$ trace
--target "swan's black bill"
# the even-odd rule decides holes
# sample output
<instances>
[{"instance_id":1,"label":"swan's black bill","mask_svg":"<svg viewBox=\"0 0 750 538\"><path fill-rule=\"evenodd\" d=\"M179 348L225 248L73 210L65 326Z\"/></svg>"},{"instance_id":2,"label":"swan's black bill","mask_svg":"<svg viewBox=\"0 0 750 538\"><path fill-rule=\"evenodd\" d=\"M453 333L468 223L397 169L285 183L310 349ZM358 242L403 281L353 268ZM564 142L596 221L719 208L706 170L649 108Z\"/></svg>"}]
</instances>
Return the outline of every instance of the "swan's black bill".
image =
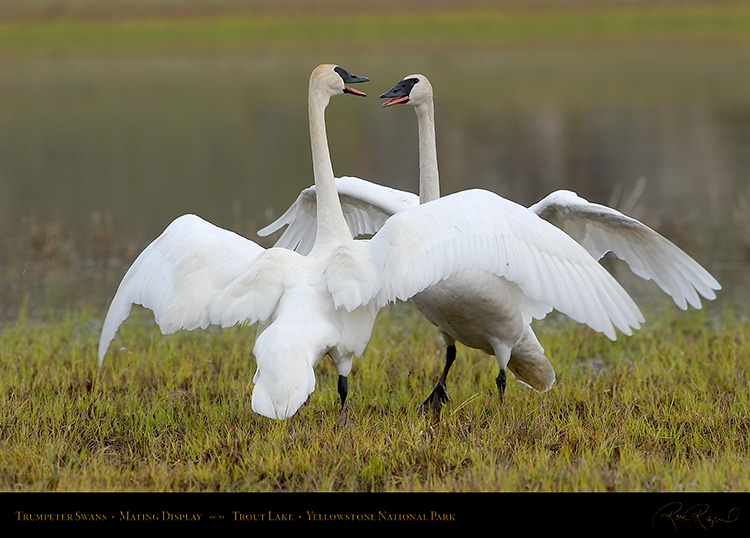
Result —
<instances>
[{"instance_id":1,"label":"swan's black bill","mask_svg":"<svg viewBox=\"0 0 750 538\"><path fill-rule=\"evenodd\" d=\"M345 84L349 84L366 82L370 80L368 77L354 75L350 73L337 65L334 69L341 77ZM346 93L350 93L354 95L362 96L366 96L365 93L345 86L344 91Z\"/></svg>"},{"instance_id":2,"label":"swan's black bill","mask_svg":"<svg viewBox=\"0 0 750 538\"><path fill-rule=\"evenodd\" d=\"M416 78L411 78L409 79L405 79L400 82L390 90L380 95L380 98L387 98L390 99L381 105L384 107L391 106L397 104L409 102L410 93L415 84L420 81Z\"/></svg>"}]
</instances>

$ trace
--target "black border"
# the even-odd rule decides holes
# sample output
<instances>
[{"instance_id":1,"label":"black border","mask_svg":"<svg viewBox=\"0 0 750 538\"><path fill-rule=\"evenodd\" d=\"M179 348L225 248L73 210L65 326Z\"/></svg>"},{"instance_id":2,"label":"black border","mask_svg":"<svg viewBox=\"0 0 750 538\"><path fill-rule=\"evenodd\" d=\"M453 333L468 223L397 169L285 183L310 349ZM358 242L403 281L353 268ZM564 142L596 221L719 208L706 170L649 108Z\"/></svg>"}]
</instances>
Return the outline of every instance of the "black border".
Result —
<instances>
[{"instance_id":1,"label":"black border","mask_svg":"<svg viewBox=\"0 0 750 538\"><path fill-rule=\"evenodd\" d=\"M643 532L662 536L691 534L712 535L747 533L750 529L750 493L123 493L0 493L0 528L12 532L12 536L56 530L97 531L120 529L141 532L195 529L241 531L319 529L435 530L453 532L479 525L489 525L498 532L520 529L537 532L582 531L589 532Z\"/></svg>"}]
</instances>

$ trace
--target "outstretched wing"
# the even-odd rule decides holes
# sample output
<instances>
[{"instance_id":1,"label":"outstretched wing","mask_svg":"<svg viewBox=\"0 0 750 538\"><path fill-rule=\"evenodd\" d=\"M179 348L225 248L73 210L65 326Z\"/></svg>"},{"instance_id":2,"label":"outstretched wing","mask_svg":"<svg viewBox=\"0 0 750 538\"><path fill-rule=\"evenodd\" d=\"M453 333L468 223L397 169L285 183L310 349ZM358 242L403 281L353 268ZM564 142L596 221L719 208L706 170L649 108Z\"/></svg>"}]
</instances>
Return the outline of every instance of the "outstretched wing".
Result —
<instances>
[{"instance_id":1,"label":"outstretched wing","mask_svg":"<svg viewBox=\"0 0 750 538\"><path fill-rule=\"evenodd\" d=\"M146 247L125 274L112 301L104 322L100 337L98 354L100 364L121 323L128 317L133 304L139 304L153 311L157 324L165 335L181 329L205 328L211 324L227 324L217 316L221 309L212 304L219 293L248 269L265 250L255 243L230 231L218 227L194 215L184 215L174 220L161 235Z\"/></svg>"},{"instance_id":2,"label":"outstretched wing","mask_svg":"<svg viewBox=\"0 0 750 538\"><path fill-rule=\"evenodd\" d=\"M370 241L350 241L333 254L361 261L359 268L340 275L333 271L327 276L334 303L350 310L371 300L381 305L397 300L405 300L457 271L473 269L490 272L517 284L525 294L614 339L616 327L626 334L639 327L644 318L636 305L615 279L573 239L524 207L484 190L467 190L400 212L391 217Z\"/></svg>"},{"instance_id":3,"label":"outstretched wing","mask_svg":"<svg viewBox=\"0 0 750 538\"><path fill-rule=\"evenodd\" d=\"M647 280L652 280L666 293L671 296L678 307L685 310L689 304L696 308L701 308L700 295L709 300L716 299L715 291L722 288L712 275L681 249L652 229L637 220L609 207L589 202L571 191L559 190L528 208L564 231L587 249L597 260L610 251L626 263L635 274Z\"/></svg>"},{"instance_id":4,"label":"outstretched wing","mask_svg":"<svg viewBox=\"0 0 750 538\"><path fill-rule=\"evenodd\" d=\"M418 195L383 186L359 178L346 176L334 179L344 215L353 237L372 236L378 231L389 217L399 211L419 204ZM275 221L257 232L260 237L268 236L286 226L286 230L282 234L274 246L291 249L304 255L310 252L314 242L317 224L315 187L311 186L301 192L293 204Z\"/></svg>"}]
</instances>

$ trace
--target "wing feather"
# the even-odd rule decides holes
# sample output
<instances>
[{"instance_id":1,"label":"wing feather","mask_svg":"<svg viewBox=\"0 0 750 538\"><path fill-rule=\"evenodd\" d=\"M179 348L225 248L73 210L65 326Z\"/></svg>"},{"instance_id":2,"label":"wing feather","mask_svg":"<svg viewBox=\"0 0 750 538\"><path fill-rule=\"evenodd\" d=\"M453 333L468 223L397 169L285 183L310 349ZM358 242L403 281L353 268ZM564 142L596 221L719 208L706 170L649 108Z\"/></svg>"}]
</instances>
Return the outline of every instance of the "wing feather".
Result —
<instances>
[{"instance_id":1,"label":"wing feather","mask_svg":"<svg viewBox=\"0 0 750 538\"><path fill-rule=\"evenodd\" d=\"M415 194L387 187L354 177L346 176L334 179L344 215L353 237L373 236L390 216L402 210L419 205L419 197ZM265 237L286 227L274 246L295 250L303 255L310 252L314 242L317 224L315 187L311 186L300 193L295 201L277 220L258 231L258 235Z\"/></svg>"},{"instance_id":2,"label":"wing feather","mask_svg":"<svg viewBox=\"0 0 750 538\"><path fill-rule=\"evenodd\" d=\"M615 338L614 326L627 334L634 328L639 328L643 318L635 303L609 273L576 242L564 233L525 208L487 191L468 190L402 211L393 216L370 241L361 242L362 258L376 265L368 277L355 282L339 277L337 288L331 290L336 304L351 308L358 301L365 302L373 298L379 306L397 300L406 300L415 294L460 270L488 271L517 284L531 299L561 311L575 320ZM359 287L355 295L346 289L350 284Z\"/></svg>"},{"instance_id":3,"label":"wing feather","mask_svg":"<svg viewBox=\"0 0 750 538\"><path fill-rule=\"evenodd\" d=\"M120 325L128 317L133 304L139 304L153 311L157 324L165 335L181 329L205 328L211 324L222 324L213 313L220 309L212 308L212 302L220 291L225 289L231 282L246 271L265 250L255 243L230 231L218 227L194 215L184 215L174 220L163 233L145 248L127 271L120 284L107 313L100 337L98 355L101 362Z\"/></svg>"},{"instance_id":4,"label":"wing feather","mask_svg":"<svg viewBox=\"0 0 750 538\"><path fill-rule=\"evenodd\" d=\"M570 191L560 190L552 193L529 209L567 233L583 246L598 260L609 251L625 262L636 275L647 280L653 280L665 293L669 294L680 309L686 309L688 304L696 308L701 308L700 296L712 301L721 286L711 274L681 249L652 229L639 221L611 208L589 202Z\"/></svg>"}]
</instances>

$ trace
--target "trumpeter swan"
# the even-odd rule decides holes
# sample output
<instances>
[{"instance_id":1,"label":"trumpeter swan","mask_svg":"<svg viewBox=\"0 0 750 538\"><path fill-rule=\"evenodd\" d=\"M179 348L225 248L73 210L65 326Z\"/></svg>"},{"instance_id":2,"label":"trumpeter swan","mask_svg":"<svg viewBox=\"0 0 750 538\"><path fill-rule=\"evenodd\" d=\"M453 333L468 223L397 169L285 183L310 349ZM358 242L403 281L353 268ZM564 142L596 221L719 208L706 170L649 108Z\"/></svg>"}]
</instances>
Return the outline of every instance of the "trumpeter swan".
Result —
<instances>
[{"instance_id":1,"label":"trumpeter swan","mask_svg":"<svg viewBox=\"0 0 750 538\"><path fill-rule=\"evenodd\" d=\"M331 355L340 376L339 391L343 408L346 397L345 377L350 371L353 353L361 353L369 337L367 321L376 309L372 304L346 311L333 305L333 294L326 289L326 265L335 248L350 238L331 181L333 175L326 138L324 113L331 96L347 93L364 96L363 92L347 87L347 83L366 82L368 78L355 76L338 66L324 64L316 68L310 76L308 102L314 178L319 195L315 252L307 256L280 249L266 249L234 233L215 226L194 215L185 215L178 218L138 256L123 278L108 310L100 336L98 355L100 365L119 327L129 315L133 303L152 309L162 333L169 334L181 329L205 328L212 324L223 326L260 323L254 351L257 363L251 407L258 413L273 418L284 418L293 415L314 389L315 383L313 368L324 355Z\"/></svg>"},{"instance_id":2,"label":"trumpeter swan","mask_svg":"<svg viewBox=\"0 0 750 538\"><path fill-rule=\"evenodd\" d=\"M446 378L456 355L456 341L496 356L500 369L496 382L502 399L505 384L504 365L521 381L539 391L549 390L555 379L554 370L530 326L531 318L542 318L555 305L530 301L504 279L492 273L473 270L457 273L409 299L428 320L438 327L446 344L446 360L444 369L432 393L422 405L438 409L447 399L445 388ZM698 294L713 300L720 285L705 269L672 243L640 222L606 206L590 203L570 191L556 191L529 208L529 212L543 217L560 228L582 245L597 260L610 251L626 262L634 273L645 279L653 279L683 310L689 304L696 308L702 307ZM381 97L389 99L382 106L408 103L414 106L418 121L419 145L419 196L372 184L356 178L342 178L338 185L345 214L353 234L372 234L383 221L398 210L438 199L440 195L435 136L433 93L429 79L416 73L406 77ZM313 187L302 191L295 203L276 221L259 232L265 236L287 225L276 245L305 251L310 246L310 237L299 223L307 222L315 203L315 191ZM538 274L564 289L566 279L554 269L547 274ZM369 222L362 216L376 214L377 218Z\"/></svg>"}]
</instances>

